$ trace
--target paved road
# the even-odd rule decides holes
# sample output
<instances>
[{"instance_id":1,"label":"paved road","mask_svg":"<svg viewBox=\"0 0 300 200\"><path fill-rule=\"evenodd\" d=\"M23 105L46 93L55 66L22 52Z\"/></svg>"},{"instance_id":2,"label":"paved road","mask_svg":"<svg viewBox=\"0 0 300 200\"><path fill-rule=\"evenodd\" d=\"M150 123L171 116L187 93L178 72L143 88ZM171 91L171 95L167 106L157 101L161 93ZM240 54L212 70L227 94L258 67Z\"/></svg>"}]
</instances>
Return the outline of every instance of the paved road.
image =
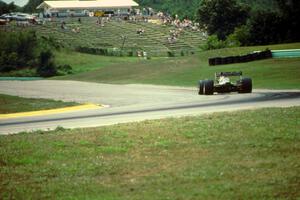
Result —
<instances>
[{"instance_id":1,"label":"paved road","mask_svg":"<svg viewBox=\"0 0 300 200\"><path fill-rule=\"evenodd\" d=\"M227 111L265 107L273 107L300 106L300 90L256 90L251 94L222 94L210 96L198 96L196 88L184 87L155 86L151 85L120 85L102 84L71 81L57 81L44 80L40 81L0 81L0 93L26 97L47 98L66 101L87 102L109 105L105 108L62 113L35 117L26 117L2 120L0 122L0 134L4 134L41 129L53 129L58 126L62 126L68 128L89 127L128 122L139 121L147 119L157 119L167 117L174 117L222 111Z\"/></svg>"}]
</instances>

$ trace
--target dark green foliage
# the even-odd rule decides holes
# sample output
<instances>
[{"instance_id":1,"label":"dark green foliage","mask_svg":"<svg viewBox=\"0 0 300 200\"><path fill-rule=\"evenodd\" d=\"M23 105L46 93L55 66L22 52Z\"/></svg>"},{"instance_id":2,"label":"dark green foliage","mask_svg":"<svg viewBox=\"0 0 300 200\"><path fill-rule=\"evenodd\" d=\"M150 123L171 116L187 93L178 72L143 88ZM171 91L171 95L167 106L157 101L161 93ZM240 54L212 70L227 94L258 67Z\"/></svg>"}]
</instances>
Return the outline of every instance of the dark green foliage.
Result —
<instances>
[{"instance_id":1,"label":"dark green foliage","mask_svg":"<svg viewBox=\"0 0 300 200\"><path fill-rule=\"evenodd\" d=\"M200 5L197 15L197 18L202 28L206 28L209 35L216 34L219 39L223 40L230 34L234 31L235 27L245 24L248 17L248 8L244 6L239 5L235 0L203 0Z\"/></svg>"},{"instance_id":2,"label":"dark green foliage","mask_svg":"<svg viewBox=\"0 0 300 200\"><path fill-rule=\"evenodd\" d=\"M72 68L69 66L63 65L56 69L52 49L58 49L61 47L51 38L44 38L38 39L35 31L4 32L0 32L0 51L0 72L4 73L15 74L19 77L18 73L13 73L23 69L34 71L40 76L47 77L55 75L61 75L68 74L72 73Z\"/></svg>"},{"instance_id":3,"label":"dark green foliage","mask_svg":"<svg viewBox=\"0 0 300 200\"><path fill-rule=\"evenodd\" d=\"M252 11L265 10L273 11L278 10L278 5L276 1L277 0L237 0L239 3L248 5L249 6L250 6Z\"/></svg>"},{"instance_id":4,"label":"dark green foliage","mask_svg":"<svg viewBox=\"0 0 300 200\"><path fill-rule=\"evenodd\" d=\"M286 35L285 36L285 40L289 42L294 41L300 41L300 29L299 31L300 23L300 1L298 0L276 0L279 6L280 12L281 12L281 16L283 20L283 26L282 28L286 29L280 31L285 31Z\"/></svg>"},{"instance_id":5,"label":"dark green foliage","mask_svg":"<svg viewBox=\"0 0 300 200\"><path fill-rule=\"evenodd\" d=\"M42 41L43 43L48 45L49 48L56 48L54 49L59 50L62 46L63 48L62 44L61 44L55 40L52 36L46 37L48 36L43 36L40 38L44 41Z\"/></svg>"},{"instance_id":6,"label":"dark green foliage","mask_svg":"<svg viewBox=\"0 0 300 200\"><path fill-rule=\"evenodd\" d=\"M219 38L215 35L210 35L212 36L209 36L205 44L202 46L200 47L204 50L207 50L218 49L226 47L226 45L224 41L217 39Z\"/></svg>"},{"instance_id":7,"label":"dark green foliage","mask_svg":"<svg viewBox=\"0 0 300 200\"><path fill-rule=\"evenodd\" d=\"M137 0L137 1L141 6L146 7L151 7L157 10L158 11L162 11L168 13L173 17L177 14L181 20L182 19L185 18L194 19L195 13L200 1L200 0L152 0Z\"/></svg>"},{"instance_id":8,"label":"dark green foliage","mask_svg":"<svg viewBox=\"0 0 300 200\"><path fill-rule=\"evenodd\" d=\"M227 37L232 38L239 42L240 45L244 46L250 43L249 42L248 40L251 36L249 28L249 27L249 26L245 25L235 28L235 32Z\"/></svg>"},{"instance_id":9,"label":"dark green foliage","mask_svg":"<svg viewBox=\"0 0 300 200\"><path fill-rule=\"evenodd\" d=\"M277 43L284 42L285 38L286 31L284 21L284 19L277 14L279 13L263 11L257 11L250 19L248 25L250 34L248 34L248 44L264 44Z\"/></svg>"},{"instance_id":10,"label":"dark green foliage","mask_svg":"<svg viewBox=\"0 0 300 200\"><path fill-rule=\"evenodd\" d=\"M64 75L71 74L73 73L72 68L70 65L66 64L65 65L61 65L57 66L56 70L57 68L57 74L60 75Z\"/></svg>"},{"instance_id":11,"label":"dark green foliage","mask_svg":"<svg viewBox=\"0 0 300 200\"><path fill-rule=\"evenodd\" d=\"M135 0L143 7L150 7L155 9L158 11L163 11L168 13L172 16L178 15L180 19L187 18L191 19L195 19L196 14L199 7L199 4L203 1L201 0ZM242 3L249 6L254 10L276 10L277 8L277 4L275 0L237 0L238 3Z\"/></svg>"},{"instance_id":12,"label":"dark green foliage","mask_svg":"<svg viewBox=\"0 0 300 200\"><path fill-rule=\"evenodd\" d=\"M169 57L175 57L175 53L171 51L169 51L167 52L168 56Z\"/></svg>"},{"instance_id":13,"label":"dark green foliage","mask_svg":"<svg viewBox=\"0 0 300 200\"><path fill-rule=\"evenodd\" d=\"M37 69L37 74L43 77L50 77L58 74L57 73L57 72L55 64L53 58L54 60L54 56L53 53L49 50L45 50L40 53L39 60L39 65Z\"/></svg>"},{"instance_id":14,"label":"dark green foliage","mask_svg":"<svg viewBox=\"0 0 300 200\"><path fill-rule=\"evenodd\" d=\"M234 0L203 0L198 11L198 19L202 27L207 29L209 35L217 35L218 39L221 40L226 41L224 46L218 45L222 42L210 37L203 49L212 49L216 48L252 45L260 45L300 41L300 32L299 30L300 24L299 20L300 16L300 2L295 0L277 0L270 4L270 8L277 6L277 9L272 10L270 9L249 8L241 6Z\"/></svg>"},{"instance_id":15,"label":"dark green foliage","mask_svg":"<svg viewBox=\"0 0 300 200\"><path fill-rule=\"evenodd\" d=\"M295 0L287 1L278 0L279 11L270 11L262 10L253 12L247 23L247 25L236 29L234 34L239 41L243 45L259 45L279 43L288 42L295 42L300 41L300 32L299 30L300 24L299 20L300 16L300 2Z\"/></svg>"},{"instance_id":16,"label":"dark green foliage","mask_svg":"<svg viewBox=\"0 0 300 200\"><path fill-rule=\"evenodd\" d=\"M18 8L14 3L14 2L7 4L4 2L0 1L0 15L7 13L9 13L17 10Z\"/></svg>"},{"instance_id":17,"label":"dark green foliage","mask_svg":"<svg viewBox=\"0 0 300 200\"><path fill-rule=\"evenodd\" d=\"M109 48L102 48L84 47L78 47L77 46L76 51L83 53L87 53L96 55L113 56L119 56L117 57L127 56L132 57L133 55L133 51L129 51L117 49Z\"/></svg>"},{"instance_id":18,"label":"dark green foliage","mask_svg":"<svg viewBox=\"0 0 300 200\"><path fill-rule=\"evenodd\" d=\"M44 1L42 0L29 0L29 2L23 7L23 11L25 12L32 13L32 12L36 12L36 7L42 3Z\"/></svg>"},{"instance_id":19,"label":"dark green foliage","mask_svg":"<svg viewBox=\"0 0 300 200\"><path fill-rule=\"evenodd\" d=\"M31 67L34 65L35 61L38 44L37 39L35 32L31 31L24 31L20 32L0 32L0 72L7 72L13 70L21 69L27 67Z\"/></svg>"}]
</instances>

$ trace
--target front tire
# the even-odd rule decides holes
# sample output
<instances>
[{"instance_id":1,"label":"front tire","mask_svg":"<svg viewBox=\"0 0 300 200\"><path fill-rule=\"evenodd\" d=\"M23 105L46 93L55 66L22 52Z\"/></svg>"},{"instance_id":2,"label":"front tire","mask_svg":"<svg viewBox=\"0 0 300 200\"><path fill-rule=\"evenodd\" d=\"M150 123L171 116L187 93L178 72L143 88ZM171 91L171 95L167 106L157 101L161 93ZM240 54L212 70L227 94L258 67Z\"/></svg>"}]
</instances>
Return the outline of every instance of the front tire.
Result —
<instances>
[{"instance_id":1,"label":"front tire","mask_svg":"<svg viewBox=\"0 0 300 200\"><path fill-rule=\"evenodd\" d=\"M214 81L212 80L205 80L204 83L203 89L203 93L206 95L213 95L214 91Z\"/></svg>"}]
</instances>

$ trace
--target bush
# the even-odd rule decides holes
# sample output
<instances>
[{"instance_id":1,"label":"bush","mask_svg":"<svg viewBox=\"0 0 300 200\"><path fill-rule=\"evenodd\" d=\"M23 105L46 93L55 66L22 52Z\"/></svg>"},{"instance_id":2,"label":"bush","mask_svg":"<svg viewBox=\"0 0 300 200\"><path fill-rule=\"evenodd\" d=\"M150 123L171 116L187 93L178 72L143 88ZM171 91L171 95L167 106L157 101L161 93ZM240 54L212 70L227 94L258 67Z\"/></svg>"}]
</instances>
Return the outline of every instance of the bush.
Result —
<instances>
[{"instance_id":1,"label":"bush","mask_svg":"<svg viewBox=\"0 0 300 200\"><path fill-rule=\"evenodd\" d=\"M226 43L224 41L217 39L219 38L215 35L211 35L213 36L209 36L206 42L202 47L201 45L201 49L206 50L218 49L226 47Z\"/></svg>"},{"instance_id":2,"label":"bush","mask_svg":"<svg viewBox=\"0 0 300 200\"><path fill-rule=\"evenodd\" d=\"M129 57L132 57L133 56L133 52L131 51L129 51L128 54Z\"/></svg>"},{"instance_id":3,"label":"bush","mask_svg":"<svg viewBox=\"0 0 300 200\"><path fill-rule=\"evenodd\" d=\"M64 75L71 74L73 73L72 68L70 65L64 64L66 65L59 65L57 68L57 72L58 70L57 74L60 75Z\"/></svg>"},{"instance_id":4,"label":"bush","mask_svg":"<svg viewBox=\"0 0 300 200\"><path fill-rule=\"evenodd\" d=\"M235 34L230 34L225 41L225 46L228 47L239 47L241 44L239 40Z\"/></svg>"},{"instance_id":5,"label":"bush","mask_svg":"<svg viewBox=\"0 0 300 200\"><path fill-rule=\"evenodd\" d=\"M58 74L53 59L54 58L53 54L50 50L46 50L46 51L41 52L39 58L39 65L37 69L37 74L43 77L49 77L54 76Z\"/></svg>"},{"instance_id":6,"label":"bush","mask_svg":"<svg viewBox=\"0 0 300 200\"><path fill-rule=\"evenodd\" d=\"M175 57L175 53L171 51L169 51L167 52L168 56L169 57Z\"/></svg>"},{"instance_id":7,"label":"bush","mask_svg":"<svg viewBox=\"0 0 300 200\"><path fill-rule=\"evenodd\" d=\"M37 56L38 48L38 43L37 38L35 32L31 31L24 31L20 32L0 32L0 67L0 72L7 72L32 66L36 63L35 60Z\"/></svg>"},{"instance_id":8,"label":"bush","mask_svg":"<svg viewBox=\"0 0 300 200\"><path fill-rule=\"evenodd\" d=\"M245 46L249 44L250 32L249 27L245 25L243 25L243 26L235 28L235 29L234 33L229 36L227 36L238 42L239 44L239 46Z\"/></svg>"}]
</instances>

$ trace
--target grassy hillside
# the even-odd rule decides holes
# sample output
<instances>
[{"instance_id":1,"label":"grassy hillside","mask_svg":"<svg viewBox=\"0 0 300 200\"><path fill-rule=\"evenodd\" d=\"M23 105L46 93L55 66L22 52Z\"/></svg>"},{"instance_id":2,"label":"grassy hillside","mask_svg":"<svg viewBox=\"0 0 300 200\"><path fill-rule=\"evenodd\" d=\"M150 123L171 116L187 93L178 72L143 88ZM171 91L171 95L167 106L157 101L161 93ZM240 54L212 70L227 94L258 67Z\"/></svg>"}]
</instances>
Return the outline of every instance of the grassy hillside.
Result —
<instances>
[{"instance_id":1,"label":"grassy hillside","mask_svg":"<svg viewBox=\"0 0 300 200\"><path fill-rule=\"evenodd\" d=\"M141 122L97 128L66 130L59 128L55 131L47 132L40 131L30 134L22 134L7 136L0 136L0 181L0 195L2 199L88 199L125 200L140 199L149 200L174 199L298 199L300 195L300 158L300 134L299 129L300 107L282 108L213 114L196 117L190 117Z\"/></svg>"},{"instance_id":2,"label":"grassy hillside","mask_svg":"<svg viewBox=\"0 0 300 200\"><path fill-rule=\"evenodd\" d=\"M177 37L177 41L173 43L168 42L168 37L170 37L170 30L176 29L172 26L166 26L158 25L153 23L137 22L136 23L123 21L112 21L105 23L104 27L97 25L97 18L92 18L86 17L81 19L81 23L77 22L78 18L72 18L58 19L54 22L49 22L42 26L31 27L36 30L39 36L54 38L61 46L73 49L81 47L109 49L112 52L114 48L120 50L121 48L124 52L123 55L128 55L130 51L135 57L138 50L146 51L149 56L168 56L168 52L174 52L180 56L182 51L185 54L197 51L199 46L204 43L206 38L201 32L188 29L183 30L181 34ZM61 23L63 19L66 23L66 30L61 29ZM145 31L142 35L137 34L137 29L142 29ZM81 29L79 33L75 33L71 30L77 28ZM12 27L13 30L19 28Z\"/></svg>"},{"instance_id":3,"label":"grassy hillside","mask_svg":"<svg viewBox=\"0 0 300 200\"><path fill-rule=\"evenodd\" d=\"M255 88L272 88L276 89L285 88L300 88L300 71L299 66L300 62L300 58L270 59L252 62L238 64L234 64L215 66L214 67L208 66L208 58L210 57L234 55L245 54L257 50L274 49L292 49L300 47L300 43L295 43L291 44L286 44L266 46L246 47L215 50L209 51L205 51L195 55L186 57L164 58L149 60L142 60L128 64L116 64L92 71L64 77L58 77L61 79L65 79L96 82L125 84L128 83L141 83L167 85L190 86L196 86L198 80L200 79L213 78L216 71L243 71L244 75L247 76L252 77Z\"/></svg>"},{"instance_id":4,"label":"grassy hillside","mask_svg":"<svg viewBox=\"0 0 300 200\"><path fill-rule=\"evenodd\" d=\"M86 72L105 67L108 67L112 65L124 65L122 64L126 63L129 65L134 62L138 62L140 60L136 57L123 57L103 56L95 55L82 53L71 51L66 50L62 50L60 51L56 51L55 53L56 63L59 65L69 64L72 68L72 72L75 74Z\"/></svg>"}]
</instances>

